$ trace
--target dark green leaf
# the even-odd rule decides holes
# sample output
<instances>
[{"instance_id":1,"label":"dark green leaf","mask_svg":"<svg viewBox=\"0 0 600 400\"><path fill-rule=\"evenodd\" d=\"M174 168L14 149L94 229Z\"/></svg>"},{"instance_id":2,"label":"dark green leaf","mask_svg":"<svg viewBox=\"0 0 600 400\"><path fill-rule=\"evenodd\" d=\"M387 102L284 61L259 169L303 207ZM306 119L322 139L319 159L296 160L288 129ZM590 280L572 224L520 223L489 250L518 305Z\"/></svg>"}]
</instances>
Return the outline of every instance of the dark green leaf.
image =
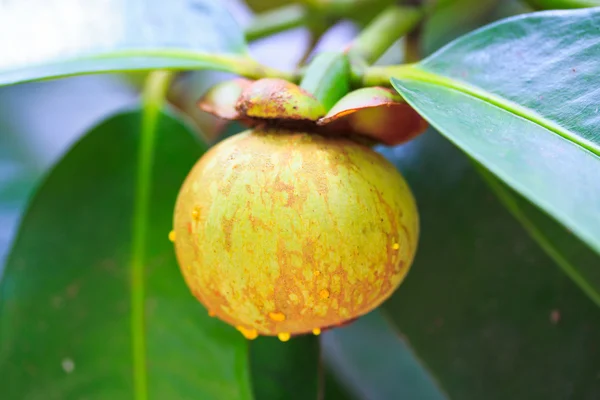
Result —
<instances>
[{"instance_id":1,"label":"dark green leaf","mask_svg":"<svg viewBox=\"0 0 600 400\"><path fill-rule=\"evenodd\" d=\"M324 333L322 341L325 359L330 366L331 370L356 398L372 400L402 399L439 400L446 398L433 379L416 358L404 339L384 317L379 311L374 311L358 320L347 327L335 329Z\"/></svg>"},{"instance_id":2,"label":"dark green leaf","mask_svg":"<svg viewBox=\"0 0 600 400\"><path fill-rule=\"evenodd\" d=\"M569 277L574 280L590 298L600 305L600 299L597 294L600 287L600 257L584 244L580 240L558 223L500 181L484 168L480 166L477 169L501 201L513 215L551 258L558 264Z\"/></svg>"},{"instance_id":3,"label":"dark green leaf","mask_svg":"<svg viewBox=\"0 0 600 400\"><path fill-rule=\"evenodd\" d=\"M393 79L394 87L438 130L503 181L559 221L600 254L600 181L597 176L600 165L600 136L598 132L600 94L595 85L600 72L599 64L592 61L600 56L600 37L597 25L600 8L574 11L544 12L511 18L474 32L454 42L414 67L402 67L397 70L398 79ZM596 301L600 301L600 286L595 286Z\"/></svg>"},{"instance_id":4,"label":"dark green leaf","mask_svg":"<svg viewBox=\"0 0 600 400\"><path fill-rule=\"evenodd\" d=\"M131 253L133 208L141 114L136 111L117 115L97 126L78 143L52 171L35 197L24 219L0 287L0 391L5 399L133 398L132 323ZM234 329L208 316L205 310L189 293L177 267L172 246L166 238L172 223L172 210L180 184L191 167L204 150L186 127L172 117L163 114L158 121L149 206L151 218L147 223L143 289L144 325L141 329L146 343L148 394L157 399L205 398L210 399L249 399L250 392L245 340Z\"/></svg>"},{"instance_id":5,"label":"dark green leaf","mask_svg":"<svg viewBox=\"0 0 600 400\"><path fill-rule=\"evenodd\" d=\"M421 216L421 236L418 253L407 279L383 308L452 399L600 399L600 380L598 376L600 317L597 307L557 268L552 268L552 262L502 206L464 156L434 132L428 132L405 146L384 151L387 156L395 159L414 191Z\"/></svg>"},{"instance_id":6,"label":"dark green leaf","mask_svg":"<svg viewBox=\"0 0 600 400\"><path fill-rule=\"evenodd\" d=\"M317 399L320 390L319 377L320 364L319 357L319 343L317 337L309 335L290 339L290 341L284 343L275 337L259 337L251 343L250 350L251 372L255 398L269 400L296 400Z\"/></svg>"},{"instance_id":7,"label":"dark green leaf","mask_svg":"<svg viewBox=\"0 0 600 400\"><path fill-rule=\"evenodd\" d=\"M145 0L91 0L83 2L75 0L38 0L33 2L7 1L0 2L0 52L0 84L8 84L32 80L77 74L113 71L163 69L190 69L211 68L235 72L239 66L239 60L246 51L243 33L220 2L209 0L174 0L167 2L149 2Z\"/></svg>"},{"instance_id":8,"label":"dark green leaf","mask_svg":"<svg viewBox=\"0 0 600 400\"><path fill-rule=\"evenodd\" d=\"M338 378L332 369L325 366L324 377L324 393L323 400L354 400L358 398L351 394L347 389L341 385Z\"/></svg>"}]
</instances>

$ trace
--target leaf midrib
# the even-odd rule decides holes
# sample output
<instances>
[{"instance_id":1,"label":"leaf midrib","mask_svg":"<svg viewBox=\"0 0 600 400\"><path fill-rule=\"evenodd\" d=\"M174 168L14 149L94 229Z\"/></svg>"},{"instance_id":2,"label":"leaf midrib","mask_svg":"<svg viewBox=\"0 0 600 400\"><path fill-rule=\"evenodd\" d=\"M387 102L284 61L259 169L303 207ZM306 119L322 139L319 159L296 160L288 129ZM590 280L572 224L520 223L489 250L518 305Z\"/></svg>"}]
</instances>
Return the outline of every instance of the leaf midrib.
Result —
<instances>
[{"instance_id":1,"label":"leaf midrib","mask_svg":"<svg viewBox=\"0 0 600 400\"><path fill-rule=\"evenodd\" d=\"M164 102L168 87L173 75L165 71L155 71L148 76L142 96L143 102L143 108L138 152L137 169L133 210L131 258L130 265L131 305L131 328L132 364L134 399L139 400L147 400L148 396L146 351L145 290L145 275L146 249L148 230L148 221L150 217L150 203L153 159L156 142L157 126L160 111Z\"/></svg>"},{"instance_id":2,"label":"leaf midrib","mask_svg":"<svg viewBox=\"0 0 600 400\"><path fill-rule=\"evenodd\" d=\"M48 75L23 79L2 80L2 75L16 72L22 69L28 69L45 68L86 61L131 59L137 57L145 57L153 59L168 58L188 62L205 63L196 67L187 65L180 67L166 67L162 69L175 70L189 70L209 68L215 70L233 73L255 79L265 76L282 77L289 80L293 80L293 76L260 64L245 54L223 53L211 53L199 51L189 51L165 48L157 48L152 50L138 49L126 49L76 55L61 60L43 61L25 66L6 68L0 68L0 86L50 79L62 78L71 76L89 74L96 74L101 72L112 73L127 71L145 71L157 69L153 67L147 67L118 69L103 69L99 71L90 71Z\"/></svg>"},{"instance_id":3,"label":"leaf midrib","mask_svg":"<svg viewBox=\"0 0 600 400\"><path fill-rule=\"evenodd\" d=\"M522 118L541 126L592 153L600 158L600 147L597 147L594 143L575 134L562 126L555 123L540 115L534 111L517 103L468 83L429 72L412 65L404 65L394 70L394 77L392 77L392 81L404 79L422 82L440 86L458 91L494 105Z\"/></svg>"}]
</instances>

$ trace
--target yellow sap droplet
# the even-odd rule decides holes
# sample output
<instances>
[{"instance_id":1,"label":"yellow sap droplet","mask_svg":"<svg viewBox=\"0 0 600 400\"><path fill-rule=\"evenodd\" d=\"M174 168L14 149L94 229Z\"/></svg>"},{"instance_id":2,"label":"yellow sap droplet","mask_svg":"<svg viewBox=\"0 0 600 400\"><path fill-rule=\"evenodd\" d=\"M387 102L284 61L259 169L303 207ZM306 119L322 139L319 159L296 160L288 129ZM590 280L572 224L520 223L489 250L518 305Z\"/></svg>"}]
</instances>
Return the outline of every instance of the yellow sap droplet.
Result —
<instances>
[{"instance_id":1,"label":"yellow sap droplet","mask_svg":"<svg viewBox=\"0 0 600 400\"><path fill-rule=\"evenodd\" d=\"M279 333L278 336L279 340L283 342L287 342L290 338L290 333L286 333L282 332L283 333Z\"/></svg>"},{"instance_id":2,"label":"yellow sap droplet","mask_svg":"<svg viewBox=\"0 0 600 400\"><path fill-rule=\"evenodd\" d=\"M216 315L216 313L214 311L210 310L209 309L208 314L210 317L215 317Z\"/></svg>"},{"instance_id":3,"label":"yellow sap droplet","mask_svg":"<svg viewBox=\"0 0 600 400\"><path fill-rule=\"evenodd\" d=\"M175 242L176 238L176 234L174 230L171 230L168 235L168 237L171 242Z\"/></svg>"},{"instance_id":4,"label":"yellow sap droplet","mask_svg":"<svg viewBox=\"0 0 600 400\"><path fill-rule=\"evenodd\" d=\"M192 211L192 219L196 221L198 221L200 218L200 211L199 207L195 207Z\"/></svg>"},{"instance_id":5,"label":"yellow sap droplet","mask_svg":"<svg viewBox=\"0 0 600 400\"><path fill-rule=\"evenodd\" d=\"M246 328L242 326L237 326L236 329L241 332L244 337L249 340L252 340L257 338L258 334L256 330L257 329L250 328Z\"/></svg>"},{"instance_id":6,"label":"yellow sap droplet","mask_svg":"<svg viewBox=\"0 0 600 400\"><path fill-rule=\"evenodd\" d=\"M317 270L316 269L313 273L315 277L319 276L321 273L321 272Z\"/></svg>"},{"instance_id":7,"label":"yellow sap droplet","mask_svg":"<svg viewBox=\"0 0 600 400\"><path fill-rule=\"evenodd\" d=\"M321 329L319 328L314 328L312 331L315 336L316 334L316 336L320 335L321 331Z\"/></svg>"},{"instance_id":8,"label":"yellow sap droplet","mask_svg":"<svg viewBox=\"0 0 600 400\"><path fill-rule=\"evenodd\" d=\"M326 299L329 298L330 294L328 290L326 289L322 289L319 293L319 294L322 299Z\"/></svg>"},{"instance_id":9,"label":"yellow sap droplet","mask_svg":"<svg viewBox=\"0 0 600 400\"><path fill-rule=\"evenodd\" d=\"M398 250L400 247L401 246L397 243L394 243L392 247L394 250Z\"/></svg>"},{"instance_id":10,"label":"yellow sap droplet","mask_svg":"<svg viewBox=\"0 0 600 400\"><path fill-rule=\"evenodd\" d=\"M274 321L280 322L285 320L286 318L284 314L280 312L270 312L269 315L270 318Z\"/></svg>"}]
</instances>

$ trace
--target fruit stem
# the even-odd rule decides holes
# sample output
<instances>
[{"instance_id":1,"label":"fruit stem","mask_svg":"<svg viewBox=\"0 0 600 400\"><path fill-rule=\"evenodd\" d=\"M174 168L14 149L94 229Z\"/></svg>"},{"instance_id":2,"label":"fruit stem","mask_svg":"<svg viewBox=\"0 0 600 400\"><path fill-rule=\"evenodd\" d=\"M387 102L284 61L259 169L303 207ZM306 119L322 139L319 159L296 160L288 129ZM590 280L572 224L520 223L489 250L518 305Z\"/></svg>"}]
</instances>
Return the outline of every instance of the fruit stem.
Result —
<instances>
[{"instance_id":1,"label":"fruit stem","mask_svg":"<svg viewBox=\"0 0 600 400\"><path fill-rule=\"evenodd\" d=\"M282 71L262 64L248 56L223 56L220 60L222 64L228 63L227 71L232 72L236 74L250 79L271 78L279 78L294 82L298 82L300 78L299 73Z\"/></svg>"},{"instance_id":2,"label":"fruit stem","mask_svg":"<svg viewBox=\"0 0 600 400\"><path fill-rule=\"evenodd\" d=\"M136 184L134 199L134 207L130 269L131 299L131 324L134 400L144 400L148 399L145 327L145 277L144 273L149 214L152 169L156 139L157 124L168 87L173 76L172 72L160 71L155 71L150 73L146 81L142 95L143 108L138 152Z\"/></svg>"},{"instance_id":3,"label":"fruit stem","mask_svg":"<svg viewBox=\"0 0 600 400\"><path fill-rule=\"evenodd\" d=\"M405 64L401 65L381 66L373 66L366 68L360 76L355 77L358 84L355 86L363 87L380 86L391 87L390 79L393 77L401 77L406 73L410 73L415 67L411 64Z\"/></svg>"},{"instance_id":4,"label":"fruit stem","mask_svg":"<svg viewBox=\"0 0 600 400\"><path fill-rule=\"evenodd\" d=\"M423 16L422 10L417 7L407 6L398 6L394 5L383 10L359 35L351 44L348 52L351 62L369 66L379 59L388 48L397 40L411 31L421 20Z\"/></svg>"}]
</instances>

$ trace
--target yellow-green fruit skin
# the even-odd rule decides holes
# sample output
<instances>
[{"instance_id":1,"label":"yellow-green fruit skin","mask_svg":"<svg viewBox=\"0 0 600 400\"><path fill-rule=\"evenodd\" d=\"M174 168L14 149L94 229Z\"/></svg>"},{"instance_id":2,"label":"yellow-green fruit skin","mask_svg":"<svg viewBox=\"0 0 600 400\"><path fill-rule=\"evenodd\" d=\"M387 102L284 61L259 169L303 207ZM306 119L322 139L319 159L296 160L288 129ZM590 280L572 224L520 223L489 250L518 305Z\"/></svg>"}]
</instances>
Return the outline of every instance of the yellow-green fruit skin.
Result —
<instances>
[{"instance_id":1,"label":"yellow-green fruit skin","mask_svg":"<svg viewBox=\"0 0 600 400\"><path fill-rule=\"evenodd\" d=\"M206 153L191 170L180 191L175 210L174 221L176 254L185 279L193 294L215 315L239 329L266 335L307 333L314 329L335 326L371 311L393 293L408 272L416 250L418 238L418 214L414 199L406 182L394 166L370 148L344 138L325 138L314 134L269 130L256 130L240 133L221 142Z\"/></svg>"}]
</instances>

